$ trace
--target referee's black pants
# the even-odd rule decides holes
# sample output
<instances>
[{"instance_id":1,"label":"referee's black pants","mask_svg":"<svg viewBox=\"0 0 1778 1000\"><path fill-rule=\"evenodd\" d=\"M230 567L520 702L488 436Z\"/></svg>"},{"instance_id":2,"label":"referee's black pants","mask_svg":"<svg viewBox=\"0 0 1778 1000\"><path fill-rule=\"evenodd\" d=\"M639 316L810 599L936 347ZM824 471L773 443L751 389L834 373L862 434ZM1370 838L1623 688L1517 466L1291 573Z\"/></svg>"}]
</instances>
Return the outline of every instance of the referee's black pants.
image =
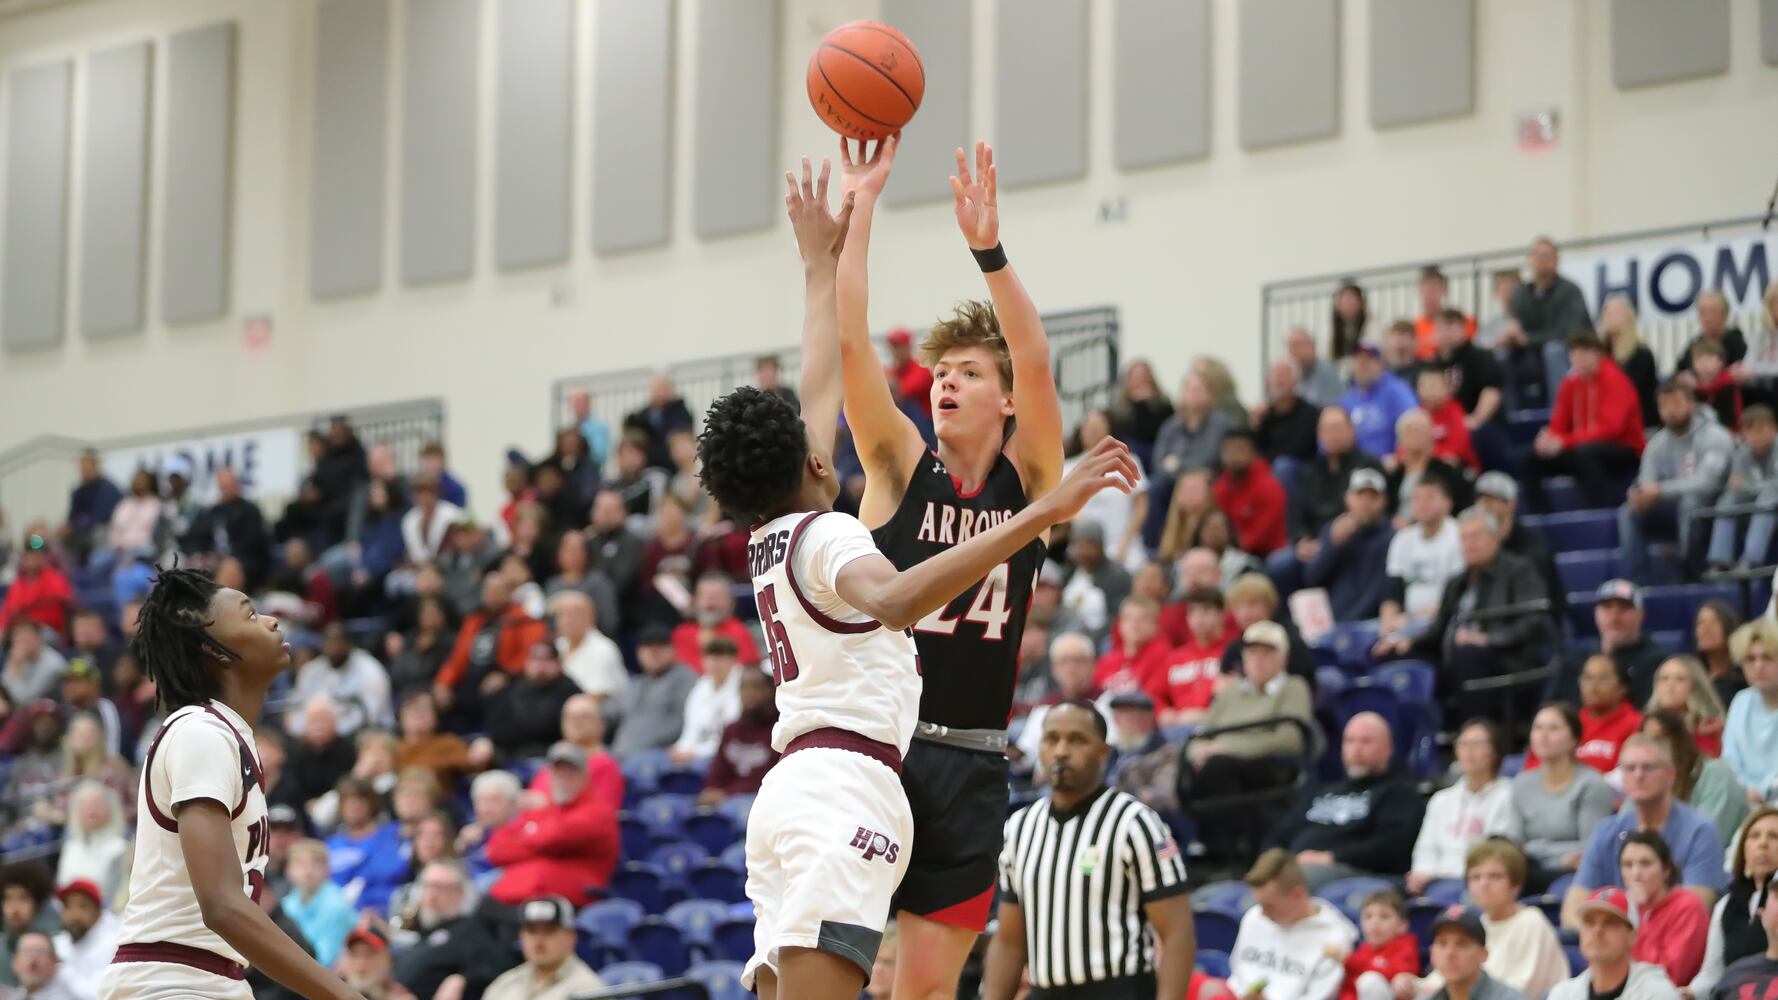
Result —
<instances>
[{"instance_id":1,"label":"referee's black pants","mask_svg":"<svg viewBox=\"0 0 1778 1000\"><path fill-rule=\"evenodd\" d=\"M1296 775L1296 768L1290 763L1270 757L1251 758L1229 755L1217 755L1209 758L1191 774L1190 800L1181 805L1198 820L1198 839L1211 857L1221 860L1243 860L1248 858L1271 825L1276 809L1259 807L1249 802L1218 808L1214 800L1248 796L1255 792L1288 784Z\"/></svg>"},{"instance_id":2,"label":"referee's black pants","mask_svg":"<svg viewBox=\"0 0 1778 1000\"><path fill-rule=\"evenodd\" d=\"M1033 987L1029 995L1030 1000L1153 1000L1157 993L1158 985L1153 973L1146 973L1079 985L1074 985L1046 988Z\"/></svg>"}]
</instances>

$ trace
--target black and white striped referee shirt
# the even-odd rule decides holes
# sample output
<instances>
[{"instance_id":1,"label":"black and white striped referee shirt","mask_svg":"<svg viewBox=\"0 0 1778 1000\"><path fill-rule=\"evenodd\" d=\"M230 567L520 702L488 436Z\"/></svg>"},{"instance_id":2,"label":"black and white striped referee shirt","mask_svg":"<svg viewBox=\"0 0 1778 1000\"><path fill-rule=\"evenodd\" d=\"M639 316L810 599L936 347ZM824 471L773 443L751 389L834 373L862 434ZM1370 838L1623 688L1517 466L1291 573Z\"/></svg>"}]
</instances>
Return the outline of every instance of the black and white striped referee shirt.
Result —
<instances>
[{"instance_id":1,"label":"black and white striped referee shirt","mask_svg":"<svg viewBox=\"0 0 1778 1000\"><path fill-rule=\"evenodd\" d=\"M1103 786L1069 813L1054 810L1047 796L1013 814L1007 822L1000 864L1000 886L1004 900L1021 905L1024 917L1029 975L1034 987L1047 988L1081 985L1153 972L1155 938L1142 906L1187 891L1186 872L1179 848L1158 814L1132 796L1109 786Z\"/></svg>"}]
</instances>

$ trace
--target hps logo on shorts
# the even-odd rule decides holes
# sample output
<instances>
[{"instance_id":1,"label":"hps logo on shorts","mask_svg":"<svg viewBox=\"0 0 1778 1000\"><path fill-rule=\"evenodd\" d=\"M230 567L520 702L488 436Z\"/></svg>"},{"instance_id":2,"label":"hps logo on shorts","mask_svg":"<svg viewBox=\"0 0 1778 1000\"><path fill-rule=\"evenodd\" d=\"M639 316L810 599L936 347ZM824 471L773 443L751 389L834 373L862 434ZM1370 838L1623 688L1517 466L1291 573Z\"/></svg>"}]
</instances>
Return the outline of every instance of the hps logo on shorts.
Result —
<instances>
[{"instance_id":1,"label":"hps logo on shorts","mask_svg":"<svg viewBox=\"0 0 1778 1000\"><path fill-rule=\"evenodd\" d=\"M888 863L895 864L901 846L884 835L860 826L851 841L851 847L861 850L864 860L868 862L880 856L885 858Z\"/></svg>"}]
</instances>

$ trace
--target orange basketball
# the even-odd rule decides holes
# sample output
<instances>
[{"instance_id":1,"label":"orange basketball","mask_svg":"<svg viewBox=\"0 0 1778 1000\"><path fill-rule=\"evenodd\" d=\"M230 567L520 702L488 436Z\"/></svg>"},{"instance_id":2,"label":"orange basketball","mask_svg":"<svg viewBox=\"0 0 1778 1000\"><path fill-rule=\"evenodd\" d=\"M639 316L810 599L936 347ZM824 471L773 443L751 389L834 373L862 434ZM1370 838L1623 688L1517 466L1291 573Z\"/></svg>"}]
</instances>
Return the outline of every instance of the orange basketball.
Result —
<instances>
[{"instance_id":1,"label":"orange basketball","mask_svg":"<svg viewBox=\"0 0 1778 1000\"><path fill-rule=\"evenodd\" d=\"M859 20L838 27L825 36L810 61L807 77L810 102L823 121L843 136L858 139L884 139L910 122L923 97L924 69L916 49L902 33L883 23Z\"/></svg>"}]
</instances>

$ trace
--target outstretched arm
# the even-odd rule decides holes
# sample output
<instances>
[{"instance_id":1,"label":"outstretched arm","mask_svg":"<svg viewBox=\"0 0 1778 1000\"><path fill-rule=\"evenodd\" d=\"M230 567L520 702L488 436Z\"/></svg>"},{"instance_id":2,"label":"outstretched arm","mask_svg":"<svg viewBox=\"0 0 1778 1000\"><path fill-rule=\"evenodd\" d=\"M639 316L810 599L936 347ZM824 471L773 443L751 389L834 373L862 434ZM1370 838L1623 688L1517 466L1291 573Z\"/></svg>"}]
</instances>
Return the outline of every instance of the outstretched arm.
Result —
<instances>
[{"instance_id":1,"label":"outstretched arm","mask_svg":"<svg viewBox=\"0 0 1778 1000\"><path fill-rule=\"evenodd\" d=\"M1135 461L1122 443L1108 436L1099 443L1051 493L1031 504L1009 520L900 572L881 554L853 560L842 568L835 581L835 591L849 604L889 628L905 629L947 604L1056 523L1072 518L1090 497L1109 487L1128 493L1139 477Z\"/></svg>"},{"instance_id":2,"label":"outstretched arm","mask_svg":"<svg viewBox=\"0 0 1778 1000\"><path fill-rule=\"evenodd\" d=\"M804 424L823 456L831 458L841 404L841 388L835 288L836 269L855 198L848 192L837 217L828 212L827 190L832 163L824 157L818 181L812 181L810 159L802 158L800 184L790 171L785 174L789 192L785 200L804 266L805 298L800 395Z\"/></svg>"},{"instance_id":3,"label":"outstretched arm","mask_svg":"<svg viewBox=\"0 0 1778 1000\"><path fill-rule=\"evenodd\" d=\"M971 249L983 257L984 275L1010 355L1014 377L1013 396L1016 429L1009 446L1028 497L1035 499L1052 489L1059 480L1064 461L1063 422L1046 334L1036 307L1000 247L997 202L997 170L990 145L977 142L973 174L964 149L956 149L957 173L950 178L957 222Z\"/></svg>"},{"instance_id":4,"label":"outstretched arm","mask_svg":"<svg viewBox=\"0 0 1778 1000\"><path fill-rule=\"evenodd\" d=\"M846 415L867 480L865 524L875 527L872 511L885 517L898 504L914 462L918 462L925 446L915 425L895 406L879 356L870 341L868 318L868 249L875 207L891 168L899 139L893 136L877 145L868 157L862 142L856 155L842 138L843 182L848 194L855 197L854 210L838 262L836 293Z\"/></svg>"}]
</instances>

